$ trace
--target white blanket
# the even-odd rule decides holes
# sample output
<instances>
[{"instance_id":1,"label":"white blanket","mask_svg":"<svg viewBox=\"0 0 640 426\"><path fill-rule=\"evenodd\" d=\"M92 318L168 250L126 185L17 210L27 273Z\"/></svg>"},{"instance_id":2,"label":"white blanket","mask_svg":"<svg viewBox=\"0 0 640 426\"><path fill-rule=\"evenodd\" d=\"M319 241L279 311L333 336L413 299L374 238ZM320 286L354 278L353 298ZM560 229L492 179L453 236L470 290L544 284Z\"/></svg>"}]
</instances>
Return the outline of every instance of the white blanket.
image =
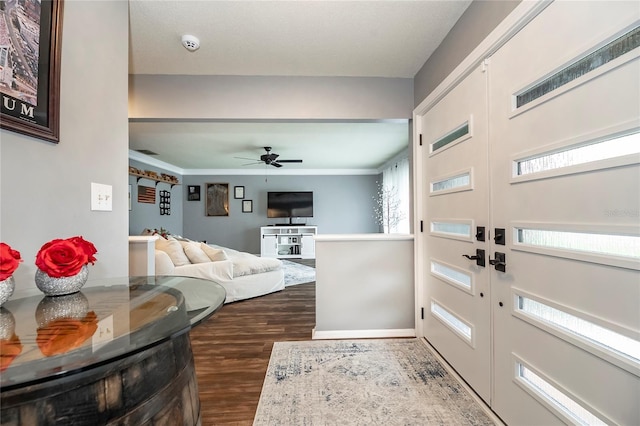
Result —
<instances>
[{"instance_id":1,"label":"white blanket","mask_svg":"<svg viewBox=\"0 0 640 426\"><path fill-rule=\"evenodd\" d=\"M242 276L267 272L282 269L282 263L279 259L273 258L261 257L248 253L242 252L225 247L209 244L210 246L224 250L227 255L229 260L233 262L233 276L234 278Z\"/></svg>"}]
</instances>

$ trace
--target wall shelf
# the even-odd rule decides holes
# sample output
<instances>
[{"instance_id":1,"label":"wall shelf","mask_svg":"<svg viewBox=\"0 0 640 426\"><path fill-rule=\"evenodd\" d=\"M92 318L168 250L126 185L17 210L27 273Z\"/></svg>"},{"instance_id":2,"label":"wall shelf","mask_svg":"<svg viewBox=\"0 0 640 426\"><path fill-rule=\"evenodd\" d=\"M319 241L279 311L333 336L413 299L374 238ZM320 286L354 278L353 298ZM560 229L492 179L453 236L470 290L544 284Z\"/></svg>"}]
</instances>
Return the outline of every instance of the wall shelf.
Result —
<instances>
[{"instance_id":1,"label":"wall shelf","mask_svg":"<svg viewBox=\"0 0 640 426\"><path fill-rule=\"evenodd\" d=\"M175 185L181 185L177 182L176 182L159 177L155 177L149 176L145 174L137 173L133 172L129 172L129 175L137 177L136 182L139 182L141 178L142 179L147 179L153 181L155 181L155 185L157 188L158 183L165 183L170 184L172 189Z\"/></svg>"}]
</instances>

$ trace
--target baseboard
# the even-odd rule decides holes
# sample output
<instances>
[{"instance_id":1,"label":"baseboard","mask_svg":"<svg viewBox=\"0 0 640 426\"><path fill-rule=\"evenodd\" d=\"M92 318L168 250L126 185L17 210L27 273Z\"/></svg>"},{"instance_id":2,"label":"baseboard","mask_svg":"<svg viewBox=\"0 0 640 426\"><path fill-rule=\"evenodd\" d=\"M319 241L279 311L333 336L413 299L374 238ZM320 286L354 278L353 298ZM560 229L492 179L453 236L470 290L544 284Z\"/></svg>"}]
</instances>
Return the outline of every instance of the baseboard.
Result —
<instances>
[{"instance_id":1,"label":"baseboard","mask_svg":"<svg viewBox=\"0 0 640 426\"><path fill-rule=\"evenodd\" d=\"M365 339L372 338L391 338L412 337L416 337L415 329L390 329L368 330L340 330L318 331L314 328L312 331L312 340L319 340L342 339L356 339L361 338Z\"/></svg>"}]
</instances>

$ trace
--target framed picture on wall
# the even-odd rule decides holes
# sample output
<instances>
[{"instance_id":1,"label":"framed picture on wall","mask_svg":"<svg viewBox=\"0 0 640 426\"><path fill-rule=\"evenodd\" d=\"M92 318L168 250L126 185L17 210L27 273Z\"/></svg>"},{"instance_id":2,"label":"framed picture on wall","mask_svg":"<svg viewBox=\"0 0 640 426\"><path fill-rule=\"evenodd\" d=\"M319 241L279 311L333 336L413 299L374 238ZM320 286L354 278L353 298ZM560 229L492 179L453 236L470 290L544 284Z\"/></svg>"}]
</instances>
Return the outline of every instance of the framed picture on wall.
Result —
<instances>
[{"instance_id":1,"label":"framed picture on wall","mask_svg":"<svg viewBox=\"0 0 640 426\"><path fill-rule=\"evenodd\" d=\"M43 0L36 2L3 2L4 8L3 19L6 23L6 39L11 41L0 47L0 71L4 69L0 74L0 127L12 131L55 143L59 143L59 120L60 68L63 4L63 0ZM39 35L34 40L34 34ZM6 67L11 62L11 68Z\"/></svg>"},{"instance_id":2,"label":"framed picture on wall","mask_svg":"<svg viewBox=\"0 0 640 426\"><path fill-rule=\"evenodd\" d=\"M229 216L229 183L206 183L206 216Z\"/></svg>"},{"instance_id":3,"label":"framed picture on wall","mask_svg":"<svg viewBox=\"0 0 640 426\"><path fill-rule=\"evenodd\" d=\"M243 200L242 205L242 212L245 213L251 213L252 211L252 200Z\"/></svg>"},{"instance_id":4,"label":"framed picture on wall","mask_svg":"<svg viewBox=\"0 0 640 426\"><path fill-rule=\"evenodd\" d=\"M199 201L201 200L200 193L200 185L189 185L188 187L187 200L190 201Z\"/></svg>"},{"instance_id":5,"label":"framed picture on wall","mask_svg":"<svg viewBox=\"0 0 640 426\"><path fill-rule=\"evenodd\" d=\"M234 189L234 198L237 199L243 199L245 195L244 192L244 186L235 186Z\"/></svg>"}]
</instances>

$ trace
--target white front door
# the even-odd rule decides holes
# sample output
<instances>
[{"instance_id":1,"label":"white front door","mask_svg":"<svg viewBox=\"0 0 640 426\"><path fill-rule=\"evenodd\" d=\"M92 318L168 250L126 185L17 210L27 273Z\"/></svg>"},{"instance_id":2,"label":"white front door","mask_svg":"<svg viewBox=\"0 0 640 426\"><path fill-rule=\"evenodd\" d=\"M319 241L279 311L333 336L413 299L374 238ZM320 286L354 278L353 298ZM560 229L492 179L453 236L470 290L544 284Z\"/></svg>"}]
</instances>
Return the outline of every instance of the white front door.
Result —
<instances>
[{"instance_id":1,"label":"white front door","mask_svg":"<svg viewBox=\"0 0 640 426\"><path fill-rule=\"evenodd\" d=\"M491 258L498 252L505 254L506 272L490 269L494 318L494 346L495 392L492 407L508 424L550 425L563 423L640 425L640 154L640 100L639 33L640 7L637 1L616 2L608 1L570 2L555 1L492 56L489 63L492 229L505 228L505 245L492 243Z\"/></svg>"},{"instance_id":2,"label":"white front door","mask_svg":"<svg viewBox=\"0 0 640 426\"><path fill-rule=\"evenodd\" d=\"M478 67L450 93L423 116L420 125L422 129L422 162L424 166L424 203L423 210L426 214L424 224L426 235L423 263L424 267L424 336L466 380L486 402L490 404L491 352L490 306L491 302L487 267L478 265L487 260L483 254L479 260L463 257L476 257L479 249L487 252L486 238L477 233L480 226L487 230L489 206L487 158L487 79L483 67Z\"/></svg>"}]
</instances>

